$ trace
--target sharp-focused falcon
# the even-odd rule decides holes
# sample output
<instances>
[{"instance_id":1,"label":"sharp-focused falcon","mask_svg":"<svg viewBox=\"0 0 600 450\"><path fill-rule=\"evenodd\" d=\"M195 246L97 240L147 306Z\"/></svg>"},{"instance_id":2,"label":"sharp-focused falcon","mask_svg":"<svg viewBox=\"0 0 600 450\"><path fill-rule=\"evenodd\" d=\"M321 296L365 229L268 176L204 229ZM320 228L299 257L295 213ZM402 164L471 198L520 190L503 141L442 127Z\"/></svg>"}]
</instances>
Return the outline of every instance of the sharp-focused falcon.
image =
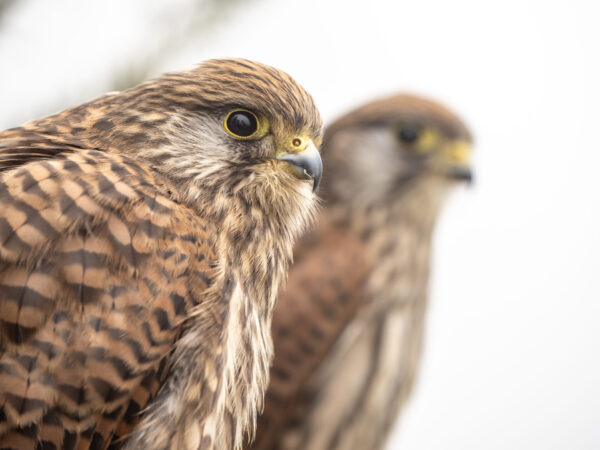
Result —
<instances>
[{"instance_id":1,"label":"sharp-focused falcon","mask_svg":"<svg viewBox=\"0 0 600 450\"><path fill-rule=\"evenodd\" d=\"M286 272L293 242L310 218L322 166L317 148L321 141L321 121L310 95L285 73L255 62L233 59L208 61L191 71L168 74L121 93L112 94L0 134L0 448L31 449L143 448L148 449L219 449L240 447L245 431L252 431L266 386L272 349L270 322L277 291Z\"/></svg>"},{"instance_id":2,"label":"sharp-focused falcon","mask_svg":"<svg viewBox=\"0 0 600 450\"><path fill-rule=\"evenodd\" d=\"M322 155L327 175L323 190L324 206L317 229L303 238L295 253L295 262L290 271L287 287L278 300L273 321L275 356L264 412L259 421L254 449L308 450L377 449L384 445L388 432L412 387L421 347L426 306L432 230L447 194L458 182L472 178L468 163L471 138L467 129L454 114L434 102L408 95L400 95L368 104L335 122L325 132Z\"/></svg>"}]
</instances>

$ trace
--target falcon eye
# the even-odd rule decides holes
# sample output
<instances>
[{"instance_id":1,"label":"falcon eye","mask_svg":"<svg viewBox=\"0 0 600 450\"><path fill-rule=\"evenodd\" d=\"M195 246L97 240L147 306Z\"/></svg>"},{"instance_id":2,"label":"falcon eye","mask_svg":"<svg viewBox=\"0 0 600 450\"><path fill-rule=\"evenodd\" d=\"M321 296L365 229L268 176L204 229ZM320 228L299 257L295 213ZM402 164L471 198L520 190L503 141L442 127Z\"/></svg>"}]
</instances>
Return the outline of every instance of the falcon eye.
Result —
<instances>
[{"instance_id":1,"label":"falcon eye","mask_svg":"<svg viewBox=\"0 0 600 450\"><path fill-rule=\"evenodd\" d=\"M408 144L412 144L416 142L419 138L421 129L418 125L403 125L400 129L399 134L398 134L401 141Z\"/></svg>"},{"instance_id":2,"label":"falcon eye","mask_svg":"<svg viewBox=\"0 0 600 450\"><path fill-rule=\"evenodd\" d=\"M250 139L257 136L260 126L260 122L256 114L250 111L242 109L235 109L228 114L224 122L224 128L230 135L238 139Z\"/></svg>"}]
</instances>

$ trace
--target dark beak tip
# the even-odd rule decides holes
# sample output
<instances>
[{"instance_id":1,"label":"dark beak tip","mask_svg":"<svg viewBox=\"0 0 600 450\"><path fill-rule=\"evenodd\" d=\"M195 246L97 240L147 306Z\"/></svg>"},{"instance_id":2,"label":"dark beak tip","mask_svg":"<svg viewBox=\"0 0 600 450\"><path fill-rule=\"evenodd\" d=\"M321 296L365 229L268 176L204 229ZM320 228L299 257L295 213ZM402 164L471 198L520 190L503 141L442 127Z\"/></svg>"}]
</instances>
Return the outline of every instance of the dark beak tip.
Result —
<instances>
[{"instance_id":1,"label":"dark beak tip","mask_svg":"<svg viewBox=\"0 0 600 450\"><path fill-rule=\"evenodd\" d=\"M309 175L313 178L313 192L316 192L320 183L322 177L323 167L322 160L319 154L312 162L313 162Z\"/></svg>"},{"instance_id":2,"label":"dark beak tip","mask_svg":"<svg viewBox=\"0 0 600 450\"><path fill-rule=\"evenodd\" d=\"M472 185L474 182L474 177L473 173L469 171L460 175L458 178L462 181L466 182L468 185Z\"/></svg>"},{"instance_id":3,"label":"dark beak tip","mask_svg":"<svg viewBox=\"0 0 600 450\"><path fill-rule=\"evenodd\" d=\"M322 175L323 174L320 173L316 174L312 177L313 181L313 193L316 192L319 186L322 176Z\"/></svg>"},{"instance_id":4,"label":"dark beak tip","mask_svg":"<svg viewBox=\"0 0 600 450\"><path fill-rule=\"evenodd\" d=\"M470 187L474 185L475 183L475 177L473 173L470 173L468 179L465 180Z\"/></svg>"},{"instance_id":5,"label":"dark beak tip","mask_svg":"<svg viewBox=\"0 0 600 450\"><path fill-rule=\"evenodd\" d=\"M295 171L298 177L308 180L313 180L313 187L312 191L315 192L319 186L322 176L323 167L320 155L316 154L316 155L305 156L291 155L287 155L281 159L287 162L297 169Z\"/></svg>"},{"instance_id":6,"label":"dark beak tip","mask_svg":"<svg viewBox=\"0 0 600 450\"><path fill-rule=\"evenodd\" d=\"M471 187L474 183L474 176L473 171L469 168L459 168L461 169L456 169L452 170L451 174L451 177L457 180L465 182Z\"/></svg>"}]
</instances>

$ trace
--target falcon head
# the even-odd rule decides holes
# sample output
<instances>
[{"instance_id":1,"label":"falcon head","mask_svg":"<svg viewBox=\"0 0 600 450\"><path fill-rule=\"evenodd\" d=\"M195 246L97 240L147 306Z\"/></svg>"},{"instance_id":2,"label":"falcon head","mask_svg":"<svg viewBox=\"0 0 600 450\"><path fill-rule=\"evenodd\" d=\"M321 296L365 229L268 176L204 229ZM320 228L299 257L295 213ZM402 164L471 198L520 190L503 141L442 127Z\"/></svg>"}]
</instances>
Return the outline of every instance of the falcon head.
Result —
<instances>
[{"instance_id":1,"label":"falcon head","mask_svg":"<svg viewBox=\"0 0 600 450\"><path fill-rule=\"evenodd\" d=\"M107 95L84 106L86 117L97 134L93 136L94 144L103 148L123 149L144 159L178 185L184 201L193 205L214 205L223 197L240 196L250 205L261 204L292 210L299 206L289 203L299 198L308 206L321 179L322 165L318 150L322 137L322 122L311 96L287 74L272 67L242 59L208 60L193 70L167 74L121 93Z\"/></svg>"},{"instance_id":2,"label":"falcon head","mask_svg":"<svg viewBox=\"0 0 600 450\"><path fill-rule=\"evenodd\" d=\"M467 128L456 116L443 106L423 98L403 94L372 102L348 114L327 128L323 146L323 152L326 169L329 173L325 186L325 198L350 204L367 204L379 201L388 201L395 196L402 195L410 185L412 193L416 185L428 186L429 192L443 193L459 182L472 182L472 172L469 164L472 138Z\"/></svg>"}]
</instances>

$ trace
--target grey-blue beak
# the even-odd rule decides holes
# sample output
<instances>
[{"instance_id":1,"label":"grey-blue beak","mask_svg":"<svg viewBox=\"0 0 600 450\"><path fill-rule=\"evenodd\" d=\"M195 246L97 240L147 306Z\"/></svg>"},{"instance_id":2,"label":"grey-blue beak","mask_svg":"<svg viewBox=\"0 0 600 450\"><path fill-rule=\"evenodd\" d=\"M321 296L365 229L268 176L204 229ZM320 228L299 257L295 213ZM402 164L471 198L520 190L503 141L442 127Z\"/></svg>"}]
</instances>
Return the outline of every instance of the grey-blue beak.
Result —
<instances>
[{"instance_id":1,"label":"grey-blue beak","mask_svg":"<svg viewBox=\"0 0 600 450\"><path fill-rule=\"evenodd\" d=\"M301 179L313 179L313 193L317 189L321 179L323 167L320 155L315 145L310 141L306 147L302 151L286 153L276 158L288 163L297 177Z\"/></svg>"}]
</instances>

